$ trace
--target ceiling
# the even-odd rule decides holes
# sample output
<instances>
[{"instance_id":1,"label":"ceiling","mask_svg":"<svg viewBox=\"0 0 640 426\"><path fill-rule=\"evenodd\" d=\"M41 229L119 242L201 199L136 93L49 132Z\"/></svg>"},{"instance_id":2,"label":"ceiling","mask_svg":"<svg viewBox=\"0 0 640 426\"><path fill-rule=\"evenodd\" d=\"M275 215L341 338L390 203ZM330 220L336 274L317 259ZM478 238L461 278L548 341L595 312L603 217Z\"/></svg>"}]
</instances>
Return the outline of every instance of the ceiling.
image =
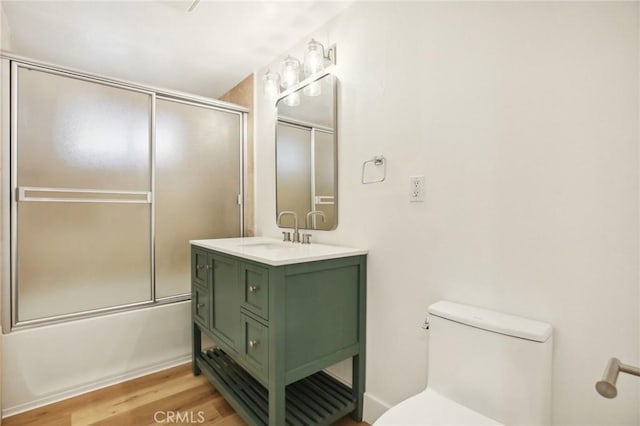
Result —
<instances>
[{"instance_id":1,"label":"ceiling","mask_svg":"<svg viewBox=\"0 0 640 426\"><path fill-rule=\"evenodd\" d=\"M35 59L126 80L217 98L251 73L271 62L349 5L352 1L200 1L192 12L187 12L193 0L168 1L3 1L2 7L4 15L3 24L8 26L9 41L2 39L3 49Z\"/></svg>"}]
</instances>

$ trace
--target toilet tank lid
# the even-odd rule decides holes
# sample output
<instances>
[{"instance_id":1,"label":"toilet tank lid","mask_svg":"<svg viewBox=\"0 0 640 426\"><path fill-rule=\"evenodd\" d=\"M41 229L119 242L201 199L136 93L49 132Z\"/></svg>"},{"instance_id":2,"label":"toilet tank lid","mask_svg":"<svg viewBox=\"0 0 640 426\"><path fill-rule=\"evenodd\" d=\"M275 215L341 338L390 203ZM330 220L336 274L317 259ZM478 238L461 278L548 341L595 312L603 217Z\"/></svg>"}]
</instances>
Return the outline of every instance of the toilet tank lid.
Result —
<instances>
[{"instance_id":1,"label":"toilet tank lid","mask_svg":"<svg viewBox=\"0 0 640 426\"><path fill-rule=\"evenodd\" d=\"M550 324L543 322L468 305L447 301L440 301L429 306L428 311L431 314L439 317L475 327L498 333L530 340L540 342L544 342L552 335L552 328Z\"/></svg>"}]
</instances>

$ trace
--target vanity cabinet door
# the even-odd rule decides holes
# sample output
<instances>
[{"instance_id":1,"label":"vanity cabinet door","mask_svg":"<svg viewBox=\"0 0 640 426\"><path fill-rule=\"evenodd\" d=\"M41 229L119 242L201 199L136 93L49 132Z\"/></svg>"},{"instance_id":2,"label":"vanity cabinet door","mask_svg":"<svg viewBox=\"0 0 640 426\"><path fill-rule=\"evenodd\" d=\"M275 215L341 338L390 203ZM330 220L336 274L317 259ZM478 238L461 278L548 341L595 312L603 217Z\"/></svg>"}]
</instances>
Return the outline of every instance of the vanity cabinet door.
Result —
<instances>
[{"instance_id":1,"label":"vanity cabinet door","mask_svg":"<svg viewBox=\"0 0 640 426\"><path fill-rule=\"evenodd\" d=\"M239 343L242 338L240 311L241 299L241 287L238 275L238 262L230 258L216 255L210 255L212 270L212 310L211 331L224 343L232 349L237 351L240 347Z\"/></svg>"}]
</instances>

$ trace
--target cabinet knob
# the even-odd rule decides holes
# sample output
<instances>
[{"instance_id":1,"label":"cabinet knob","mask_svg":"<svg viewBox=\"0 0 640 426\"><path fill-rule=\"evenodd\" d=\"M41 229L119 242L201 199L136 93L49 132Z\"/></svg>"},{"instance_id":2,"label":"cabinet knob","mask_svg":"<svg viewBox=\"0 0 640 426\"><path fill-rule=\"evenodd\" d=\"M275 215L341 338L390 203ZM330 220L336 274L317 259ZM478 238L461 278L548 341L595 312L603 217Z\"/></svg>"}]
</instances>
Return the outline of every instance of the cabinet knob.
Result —
<instances>
[{"instance_id":1,"label":"cabinet knob","mask_svg":"<svg viewBox=\"0 0 640 426\"><path fill-rule=\"evenodd\" d=\"M200 303L196 304L197 309L198 308L201 308L205 306L205 304L201 303Z\"/></svg>"},{"instance_id":2,"label":"cabinet knob","mask_svg":"<svg viewBox=\"0 0 640 426\"><path fill-rule=\"evenodd\" d=\"M211 265L209 264L207 264L205 268L207 269L211 269Z\"/></svg>"},{"instance_id":3,"label":"cabinet knob","mask_svg":"<svg viewBox=\"0 0 640 426\"><path fill-rule=\"evenodd\" d=\"M249 285L248 289L250 293L256 293L258 289L258 287L257 286Z\"/></svg>"},{"instance_id":4,"label":"cabinet knob","mask_svg":"<svg viewBox=\"0 0 640 426\"><path fill-rule=\"evenodd\" d=\"M249 341L249 345L251 348L255 348L259 343L259 341L255 340L251 340Z\"/></svg>"},{"instance_id":5,"label":"cabinet knob","mask_svg":"<svg viewBox=\"0 0 640 426\"><path fill-rule=\"evenodd\" d=\"M196 267L199 271L200 270L204 268L205 266L206 265L198 264L197 263Z\"/></svg>"}]
</instances>

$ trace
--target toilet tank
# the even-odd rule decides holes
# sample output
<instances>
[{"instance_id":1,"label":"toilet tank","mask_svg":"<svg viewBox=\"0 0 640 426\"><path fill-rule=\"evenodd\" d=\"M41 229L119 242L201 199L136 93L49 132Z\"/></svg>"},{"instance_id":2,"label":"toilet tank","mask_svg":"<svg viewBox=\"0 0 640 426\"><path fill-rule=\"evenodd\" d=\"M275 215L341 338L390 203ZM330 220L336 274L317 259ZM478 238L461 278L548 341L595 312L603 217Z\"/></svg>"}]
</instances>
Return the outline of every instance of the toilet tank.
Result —
<instances>
[{"instance_id":1,"label":"toilet tank","mask_svg":"<svg viewBox=\"0 0 640 426\"><path fill-rule=\"evenodd\" d=\"M542 322L471 306L445 301L440 301L430 306L430 331L428 351L428 387L465 406L506 425L549 425L551 421L552 328L549 324Z\"/></svg>"}]
</instances>

